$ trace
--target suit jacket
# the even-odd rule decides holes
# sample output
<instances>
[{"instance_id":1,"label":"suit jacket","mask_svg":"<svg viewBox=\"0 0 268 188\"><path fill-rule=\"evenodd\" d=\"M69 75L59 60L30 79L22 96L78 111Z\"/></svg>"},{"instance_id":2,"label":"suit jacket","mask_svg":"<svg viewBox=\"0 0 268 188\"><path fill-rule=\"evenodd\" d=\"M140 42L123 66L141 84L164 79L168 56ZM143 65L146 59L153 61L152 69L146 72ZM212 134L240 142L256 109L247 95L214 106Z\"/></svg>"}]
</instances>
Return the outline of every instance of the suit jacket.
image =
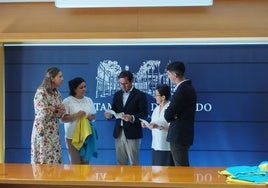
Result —
<instances>
[{"instance_id":1,"label":"suit jacket","mask_svg":"<svg viewBox=\"0 0 268 188\"><path fill-rule=\"evenodd\" d=\"M146 119L148 115L147 100L146 94L143 92L139 90L134 87L130 93L130 94L126 102L125 106L123 106L123 91L121 90L115 93L113 99L112 106L112 110L113 110L117 113L123 112L126 114L134 115L135 119L134 123L128 122L123 121L123 128L127 139L137 139L142 138L142 129L139 118ZM115 124L113 135L115 139L116 138L118 137L121 129L122 129L121 124L121 119L116 119Z\"/></svg>"},{"instance_id":2,"label":"suit jacket","mask_svg":"<svg viewBox=\"0 0 268 188\"><path fill-rule=\"evenodd\" d=\"M194 134L194 125L196 106L196 94L195 89L194 89L190 80L186 80L180 84L174 93L169 106L166 110L165 113L165 118L170 124L167 137L167 141L172 143L176 143L180 144L184 146L189 146L193 144Z\"/></svg>"}]
</instances>

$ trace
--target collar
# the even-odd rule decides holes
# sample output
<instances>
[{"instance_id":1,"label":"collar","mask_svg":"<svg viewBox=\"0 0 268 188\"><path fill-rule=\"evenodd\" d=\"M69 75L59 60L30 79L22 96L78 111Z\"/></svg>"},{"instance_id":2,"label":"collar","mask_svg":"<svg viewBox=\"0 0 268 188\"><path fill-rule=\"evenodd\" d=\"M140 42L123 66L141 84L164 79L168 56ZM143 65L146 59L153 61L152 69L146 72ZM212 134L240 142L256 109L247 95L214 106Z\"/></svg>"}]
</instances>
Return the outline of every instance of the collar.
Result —
<instances>
[{"instance_id":1,"label":"collar","mask_svg":"<svg viewBox=\"0 0 268 188\"><path fill-rule=\"evenodd\" d=\"M180 81L176 86L174 89L174 91L176 91L180 84L181 85L183 82L188 81L188 79L183 79L185 80Z\"/></svg>"},{"instance_id":2,"label":"collar","mask_svg":"<svg viewBox=\"0 0 268 188\"><path fill-rule=\"evenodd\" d=\"M134 86L132 86L130 90L126 92L124 90L123 93L127 94L131 93L132 89L133 91Z\"/></svg>"}]
</instances>

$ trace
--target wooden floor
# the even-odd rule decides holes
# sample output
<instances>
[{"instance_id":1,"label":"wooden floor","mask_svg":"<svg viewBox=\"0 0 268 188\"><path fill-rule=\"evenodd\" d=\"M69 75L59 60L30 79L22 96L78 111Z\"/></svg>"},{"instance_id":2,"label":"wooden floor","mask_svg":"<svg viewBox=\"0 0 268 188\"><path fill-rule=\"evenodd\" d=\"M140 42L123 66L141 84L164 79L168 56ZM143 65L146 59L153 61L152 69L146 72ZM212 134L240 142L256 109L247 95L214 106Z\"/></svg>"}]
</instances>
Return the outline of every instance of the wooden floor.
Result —
<instances>
[{"instance_id":1,"label":"wooden floor","mask_svg":"<svg viewBox=\"0 0 268 188\"><path fill-rule=\"evenodd\" d=\"M42 165L20 164L0 164L0 187L10 188L13 187L23 187L32 188L36 187L41 188L50 187L61 188L76 187L83 188L88 187L109 188L116 187L133 188L144 187L148 188L157 187L163 187L167 188L176 187L183 187L188 188L193 187L197 188L199 187L203 188L208 187L218 188L227 187L256 187L256 185L240 184L231 184L226 183L226 177L218 174L218 171L224 170L224 168L205 168L183 167L163 167L141 166L101 166L79 165ZM263 187L267 187L264 184Z\"/></svg>"}]
</instances>

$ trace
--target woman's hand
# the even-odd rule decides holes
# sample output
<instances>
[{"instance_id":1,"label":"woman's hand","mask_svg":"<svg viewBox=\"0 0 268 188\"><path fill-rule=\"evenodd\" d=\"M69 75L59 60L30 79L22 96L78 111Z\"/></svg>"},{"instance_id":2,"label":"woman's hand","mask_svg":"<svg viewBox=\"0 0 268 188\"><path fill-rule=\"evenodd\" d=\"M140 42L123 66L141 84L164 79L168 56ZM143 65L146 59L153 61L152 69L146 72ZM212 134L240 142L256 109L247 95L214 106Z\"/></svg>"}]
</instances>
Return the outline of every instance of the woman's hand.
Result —
<instances>
[{"instance_id":1,"label":"woman's hand","mask_svg":"<svg viewBox=\"0 0 268 188\"><path fill-rule=\"evenodd\" d=\"M104 115L106 119L110 119L114 116L109 112L105 111L104 114Z\"/></svg>"},{"instance_id":2,"label":"woman's hand","mask_svg":"<svg viewBox=\"0 0 268 188\"><path fill-rule=\"evenodd\" d=\"M48 109L54 113L56 113L56 107L55 107L51 105L47 107L44 109Z\"/></svg>"},{"instance_id":3,"label":"woman's hand","mask_svg":"<svg viewBox=\"0 0 268 188\"><path fill-rule=\"evenodd\" d=\"M151 129L154 129L159 127L160 126L155 123L150 123L149 126Z\"/></svg>"},{"instance_id":4,"label":"woman's hand","mask_svg":"<svg viewBox=\"0 0 268 188\"><path fill-rule=\"evenodd\" d=\"M89 114L87 117L88 120L91 121L95 119L95 115L93 114Z\"/></svg>"},{"instance_id":5,"label":"woman's hand","mask_svg":"<svg viewBox=\"0 0 268 188\"><path fill-rule=\"evenodd\" d=\"M65 113L65 106L62 104L57 107L55 109L56 112L55 113L60 117L62 117Z\"/></svg>"},{"instance_id":6,"label":"woman's hand","mask_svg":"<svg viewBox=\"0 0 268 188\"><path fill-rule=\"evenodd\" d=\"M148 125L147 127L145 123L141 121L141 125L143 128L147 128L151 130L153 129L153 123L148 124Z\"/></svg>"},{"instance_id":7,"label":"woman's hand","mask_svg":"<svg viewBox=\"0 0 268 188\"><path fill-rule=\"evenodd\" d=\"M74 117L79 118L87 114L83 111L82 110L78 111L75 115L74 113Z\"/></svg>"},{"instance_id":8,"label":"woman's hand","mask_svg":"<svg viewBox=\"0 0 268 188\"><path fill-rule=\"evenodd\" d=\"M141 124L142 128L146 128L147 126L146 127L145 123L141 122Z\"/></svg>"}]
</instances>

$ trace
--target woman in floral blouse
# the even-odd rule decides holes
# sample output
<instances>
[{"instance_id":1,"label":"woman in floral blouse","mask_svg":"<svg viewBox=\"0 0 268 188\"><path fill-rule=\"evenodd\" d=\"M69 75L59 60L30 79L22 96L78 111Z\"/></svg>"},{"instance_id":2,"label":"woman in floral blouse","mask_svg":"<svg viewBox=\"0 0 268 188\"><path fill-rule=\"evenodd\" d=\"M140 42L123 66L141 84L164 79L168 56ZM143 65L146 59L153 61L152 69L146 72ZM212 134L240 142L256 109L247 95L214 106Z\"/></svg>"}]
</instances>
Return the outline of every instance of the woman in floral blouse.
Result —
<instances>
[{"instance_id":1,"label":"woman in floral blouse","mask_svg":"<svg viewBox=\"0 0 268 188\"><path fill-rule=\"evenodd\" d=\"M55 67L50 67L52 68L47 69L45 76L41 85L38 87L34 97L34 103L35 117L33 125L31 141L31 164L58 164L62 163L62 159L60 142L59 127L59 118L64 114L65 110L64 106L62 103L61 94L56 88L60 86L63 82L63 78L61 70Z\"/></svg>"}]
</instances>

